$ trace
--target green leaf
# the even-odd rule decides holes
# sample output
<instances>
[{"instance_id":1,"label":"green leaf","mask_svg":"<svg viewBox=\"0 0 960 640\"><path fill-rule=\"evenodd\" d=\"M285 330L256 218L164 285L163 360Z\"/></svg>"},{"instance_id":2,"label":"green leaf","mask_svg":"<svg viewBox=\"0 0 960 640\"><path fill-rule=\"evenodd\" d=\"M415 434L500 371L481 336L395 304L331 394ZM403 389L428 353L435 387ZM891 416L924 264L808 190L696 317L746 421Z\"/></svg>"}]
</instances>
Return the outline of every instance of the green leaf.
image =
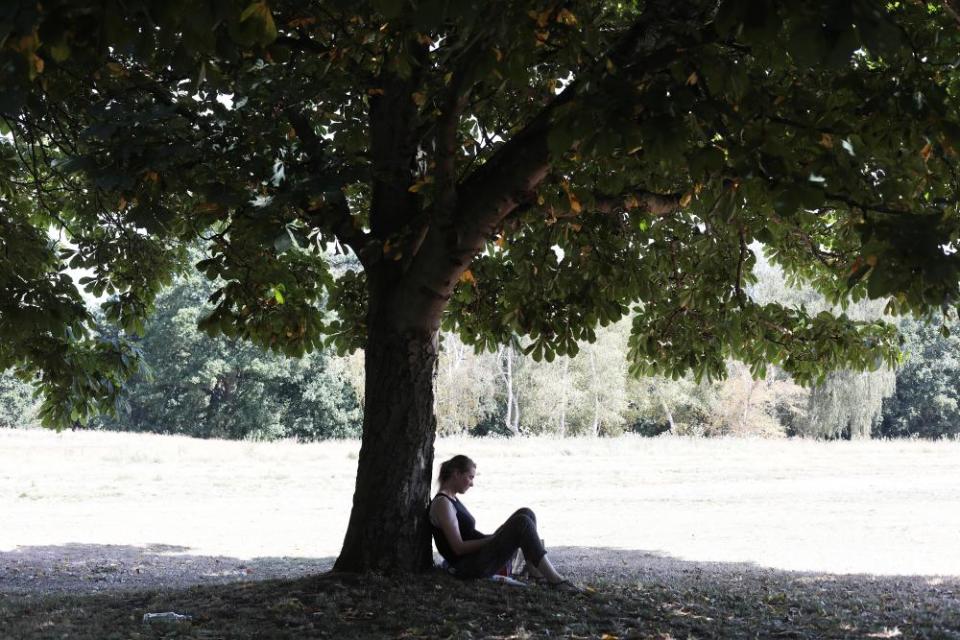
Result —
<instances>
[{"instance_id":1,"label":"green leaf","mask_svg":"<svg viewBox=\"0 0 960 640\"><path fill-rule=\"evenodd\" d=\"M64 173L69 174L80 172L92 167L93 163L88 158L80 156L81 157L70 157L63 159L55 159L52 164L55 168Z\"/></svg>"},{"instance_id":2,"label":"green leaf","mask_svg":"<svg viewBox=\"0 0 960 640\"><path fill-rule=\"evenodd\" d=\"M547 141L548 149L552 158L561 158L570 150L580 137L582 133L571 127L569 123L563 122L558 122L553 126L548 134Z\"/></svg>"},{"instance_id":3,"label":"green leaf","mask_svg":"<svg viewBox=\"0 0 960 640\"><path fill-rule=\"evenodd\" d=\"M826 35L822 27L817 23L810 22L797 25L789 32L786 44L787 50L796 63L802 67L814 67L820 64L828 50Z\"/></svg>"},{"instance_id":4,"label":"green leaf","mask_svg":"<svg viewBox=\"0 0 960 640\"><path fill-rule=\"evenodd\" d=\"M746 0L724 0L720 5L717 11L715 22L717 32L723 36L734 35L740 30L746 13L748 8Z\"/></svg>"},{"instance_id":5,"label":"green leaf","mask_svg":"<svg viewBox=\"0 0 960 640\"><path fill-rule=\"evenodd\" d=\"M56 62L61 63L67 60L70 56L71 51L69 46L65 39L51 44L47 47L50 53L50 57Z\"/></svg>"},{"instance_id":6,"label":"green leaf","mask_svg":"<svg viewBox=\"0 0 960 640\"><path fill-rule=\"evenodd\" d=\"M290 234L285 228L284 231L275 238L273 244L274 249L279 253L287 251L290 247L295 246Z\"/></svg>"},{"instance_id":7,"label":"green leaf","mask_svg":"<svg viewBox=\"0 0 960 640\"><path fill-rule=\"evenodd\" d=\"M826 63L838 69L850 66L852 53L859 48L860 44L856 34L850 27L839 33L832 34L828 41L828 52L826 58Z\"/></svg>"},{"instance_id":8,"label":"green leaf","mask_svg":"<svg viewBox=\"0 0 960 640\"><path fill-rule=\"evenodd\" d=\"M724 167L725 161L723 152L714 147L699 148L689 157L688 164L691 174L696 177L703 178L720 171Z\"/></svg>"},{"instance_id":9,"label":"green leaf","mask_svg":"<svg viewBox=\"0 0 960 640\"><path fill-rule=\"evenodd\" d=\"M375 11L381 14L386 20L392 20L400 16L404 10L405 0L372 0L371 3Z\"/></svg>"},{"instance_id":10,"label":"green leaf","mask_svg":"<svg viewBox=\"0 0 960 640\"><path fill-rule=\"evenodd\" d=\"M276 40L278 32L271 12L265 1L258 1L250 4L240 15L239 20L243 36L262 46L266 46Z\"/></svg>"}]
</instances>

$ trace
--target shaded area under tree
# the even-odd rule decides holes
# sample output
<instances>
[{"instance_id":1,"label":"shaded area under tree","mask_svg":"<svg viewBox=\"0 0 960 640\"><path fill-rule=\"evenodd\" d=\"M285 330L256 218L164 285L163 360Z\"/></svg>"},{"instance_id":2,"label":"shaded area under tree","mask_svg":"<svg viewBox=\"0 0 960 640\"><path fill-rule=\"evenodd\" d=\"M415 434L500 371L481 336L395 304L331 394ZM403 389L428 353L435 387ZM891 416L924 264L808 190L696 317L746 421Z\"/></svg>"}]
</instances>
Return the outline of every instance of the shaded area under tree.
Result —
<instances>
[{"instance_id":1,"label":"shaded area under tree","mask_svg":"<svg viewBox=\"0 0 960 640\"><path fill-rule=\"evenodd\" d=\"M414 578L323 574L290 580L272 580L174 590L115 592L91 595L0 594L0 620L6 633L24 640L59 637L102 638L114 634L158 638L171 631L169 626L145 626L141 621L143 613L172 610L194 616L192 622L175 628L185 637L222 635L233 638L282 637L323 638L435 638L576 637L660 638L664 637L743 638L955 637L960 626L960 579L911 576L832 575L768 570L751 564L694 563L643 551L566 547L550 552L570 574L592 586L592 593L581 595L558 593L539 587L513 588L486 581L459 581L439 573ZM58 548L47 548L52 558Z\"/></svg>"}]
</instances>

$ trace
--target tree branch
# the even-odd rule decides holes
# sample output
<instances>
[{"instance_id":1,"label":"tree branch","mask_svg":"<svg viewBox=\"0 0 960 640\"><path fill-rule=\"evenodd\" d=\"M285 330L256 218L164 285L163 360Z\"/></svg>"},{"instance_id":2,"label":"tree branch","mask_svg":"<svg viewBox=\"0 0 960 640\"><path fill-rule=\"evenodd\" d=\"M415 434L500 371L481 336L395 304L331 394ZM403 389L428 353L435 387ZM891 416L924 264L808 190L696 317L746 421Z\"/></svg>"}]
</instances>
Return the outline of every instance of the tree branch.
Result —
<instances>
[{"instance_id":1,"label":"tree branch","mask_svg":"<svg viewBox=\"0 0 960 640\"><path fill-rule=\"evenodd\" d=\"M880 204L869 204L860 202L842 194L830 193L825 193L828 199L844 203L848 206L858 208L864 211L900 216L907 216L912 217L918 215L911 210L897 209ZM944 205L951 204L948 200L940 203Z\"/></svg>"},{"instance_id":2,"label":"tree branch","mask_svg":"<svg viewBox=\"0 0 960 640\"><path fill-rule=\"evenodd\" d=\"M431 225L420 251L405 275L409 289L419 292L429 291L436 300L435 315L439 316L464 270L483 247L502 227L504 220L519 207L533 198L535 190L550 172L551 164L548 136L558 121L557 112L590 94L603 92L608 83L638 82L643 78L658 72L677 59L679 53L700 43L676 40L664 25L684 13L687 19L702 19L701 7L665 1L649 3L643 14L599 60L591 61L586 69L511 138L497 148L490 157L462 180L457 191L457 211L449 223ZM618 70L615 75L608 71L608 66Z\"/></svg>"},{"instance_id":3,"label":"tree branch","mask_svg":"<svg viewBox=\"0 0 960 640\"><path fill-rule=\"evenodd\" d=\"M956 0L943 0L943 6L945 10L958 24L960 27L960 1Z\"/></svg>"},{"instance_id":4,"label":"tree branch","mask_svg":"<svg viewBox=\"0 0 960 640\"><path fill-rule=\"evenodd\" d=\"M456 162L458 145L457 134L461 115L466 105L471 87L465 85L466 71L473 64L474 56L468 55L465 63L453 73L441 113L438 120L436 139L437 166L435 175L438 197L435 209L440 216L447 217L451 216L456 205L457 175Z\"/></svg>"},{"instance_id":5,"label":"tree branch","mask_svg":"<svg viewBox=\"0 0 960 640\"><path fill-rule=\"evenodd\" d=\"M338 241L352 249L362 260L366 254L368 237L361 229L355 228L347 200L341 189L336 190L324 192L324 205L314 213L307 204L304 208L310 215L308 222L316 226L321 226L332 231ZM326 141L318 137L306 114L291 107L287 107L284 112L297 134L303 145L303 150L309 157L308 167L314 172L324 172L324 166Z\"/></svg>"},{"instance_id":6,"label":"tree branch","mask_svg":"<svg viewBox=\"0 0 960 640\"><path fill-rule=\"evenodd\" d=\"M495 234L502 222L512 211L529 199L531 193L548 174L549 163L548 136L555 123L556 111L582 97L580 93L601 91L604 81L635 82L675 61L679 50L692 44L668 39L645 52L638 51L655 31L662 27L665 19L674 19L676 14L698 14L699 10L683 3L679 5L665 2L663 7L652 1L643 14L614 46L592 63L592 67L572 82L516 135L498 149L489 159L462 182L458 200L461 204L456 224L460 241L453 261L464 264L478 252L485 240ZM677 210L673 203L658 199L643 193L644 204L652 211L668 213ZM624 75L609 79L608 64L624 71Z\"/></svg>"},{"instance_id":7,"label":"tree branch","mask_svg":"<svg viewBox=\"0 0 960 640\"><path fill-rule=\"evenodd\" d=\"M372 163L372 195L370 217L370 225L373 234L382 241L404 229L417 210L417 195L409 191L415 172L417 148L414 132L417 116L416 105L413 100L413 92L419 80L416 70L408 80L394 76L383 77L378 89L381 93L369 96L370 152Z\"/></svg>"},{"instance_id":8,"label":"tree branch","mask_svg":"<svg viewBox=\"0 0 960 640\"><path fill-rule=\"evenodd\" d=\"M749 250L747 246L743 227L741 226L738 231L739 241L739 252L736 277L735 286L735 292L740 307L745 309L747 302L747 298L742 286L743 276L743 269Z\"/></svg>"},{"instance_id":9,"label":"tree branch","mask_svg":"<svg viewBox=\"0 0 960 640\"><path fill-rule=\"evenodd\" d=\"M617 198L600 197L595 199L595 210L604 213L613 213L617 211L632 210L637 209L655 216L664 217L677 212L681 209L682 194L660 194L638 189L623 197Z\"/></svg>"}]
</instances>

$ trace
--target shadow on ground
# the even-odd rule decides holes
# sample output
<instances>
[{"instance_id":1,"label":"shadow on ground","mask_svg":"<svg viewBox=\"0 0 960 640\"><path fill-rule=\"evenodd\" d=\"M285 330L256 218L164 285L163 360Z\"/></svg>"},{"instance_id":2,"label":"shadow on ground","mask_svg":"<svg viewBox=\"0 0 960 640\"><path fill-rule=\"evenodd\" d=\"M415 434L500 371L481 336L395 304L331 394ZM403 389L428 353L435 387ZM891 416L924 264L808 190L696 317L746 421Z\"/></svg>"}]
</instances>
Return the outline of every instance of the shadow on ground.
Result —
<instances>
[{"instance_id":1,"label":"shadow on ground","mask_svg":"<svg viewBox=\"0 0 960 640\"><path fill-rule=\"evenodd\" d=\"M66 544L53 546L20 546L11 551L0 551L0 593L18 594L41 593L93 593L105 591L174 588L276 578L296 578L328 571L336 558L263 557L245 560L223 556L191 555L188 547L160 544L141 546L84 544Z\"/></svg>"},{"instance_id":2,"label":"shadow on ground","mask_svg":"<svg viewBox=\"0 0 960 640\"><path fill-rule=\"evenodd\" d=\"M177 548L69 545L0 553L0 623L2 638L338 638L460 638L464 639L585 638L925 638L960 639L960 577L839 575L776 571L750 564L688 562L650 551L571 547L551 550L555 562L590 588L586 594L562 593L541 586L511 587L488 581L461 582L439 572L407 578L318 573L329 567L333 559L264 558L250 561L192 556ZM100 593L81 593L75 588L49 594L38 576L34 589L8 589L7 578L19 554L35 556L39 569L64 561L78 573L101 566L120 567L107 575L127 575L146 558L160 566L170 562L177 571L221 565L225 574L178 580L179 588L132 580L88 581ZM189 622L144 624L144 613L173 611L193 616ZM228 584L206 584L209 579Z\"/></svg>"}]
</instances>

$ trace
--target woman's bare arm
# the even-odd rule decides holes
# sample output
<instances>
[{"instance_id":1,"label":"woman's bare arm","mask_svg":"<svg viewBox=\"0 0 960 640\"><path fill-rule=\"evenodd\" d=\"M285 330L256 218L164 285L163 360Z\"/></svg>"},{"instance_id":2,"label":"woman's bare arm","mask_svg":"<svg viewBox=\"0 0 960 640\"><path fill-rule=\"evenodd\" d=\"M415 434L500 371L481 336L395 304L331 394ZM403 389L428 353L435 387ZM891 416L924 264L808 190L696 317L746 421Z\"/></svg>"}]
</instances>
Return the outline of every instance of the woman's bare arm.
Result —
<instances>
[{"instance_id":1,"label":"woman's bare arm","mask_svg":"<svg viewBox=\"0 0 960 640\"><path fill-rule=\"evenodd\" d=\"M489 542L490 536L480 539L464 541L461 536L456 517L456 511L451 501L446 499L438 499L433 501L430 510L430 517L432 522L441 529L453 552L458 555L465 555L477 551Z\"/></svg>"}]
</instances>

